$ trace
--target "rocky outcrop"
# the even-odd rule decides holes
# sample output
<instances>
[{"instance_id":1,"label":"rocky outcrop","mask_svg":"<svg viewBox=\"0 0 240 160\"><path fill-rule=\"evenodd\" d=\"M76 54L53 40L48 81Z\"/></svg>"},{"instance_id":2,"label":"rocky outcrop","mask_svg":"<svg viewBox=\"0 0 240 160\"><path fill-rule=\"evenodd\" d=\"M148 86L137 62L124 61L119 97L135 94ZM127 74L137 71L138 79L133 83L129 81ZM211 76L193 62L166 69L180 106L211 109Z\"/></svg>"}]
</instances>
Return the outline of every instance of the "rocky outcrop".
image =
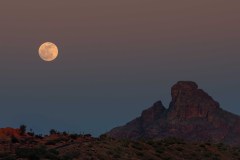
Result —
<instances>
[{"instance_id":1,"label":"rocky outcrop","mask_svg":"<svg viewBox=\"0 0 240 160\"><path fill-rule=\"evenodd\" d=\"M165 108L160 101L156 102L153 106L146 110L142 112L141 116L137 118L123 126L112 129L107 135L116 138L128 138L133 139L144 138L159 139L171 136L185 139L189 140L200 141L208 141L223 142L229 144L240 144L240 117L228 112L221 109L219 103L214 100L214 99L201 89L200 90L195 82L185 81L180 81L173 86L171 90L172 101L171 101L168 109Z\"/></svg>"},{"instance_id":2,"label":"rocky outcrop","mask_svg":"<svg viewBox=\"0 0 240 160\"><path fill-rule=\"evenodd\" d=\"M11 140L12 137L18 138L21 137L19 129L9 128L0 128L0 141L7 141Z\"/></svg>"},{"instance_id":3,"label":"rocky outcrop","mask_svg":"<svg viewBox=\"0 0 240 160\"><path fill-rule=\"evenodd\" d=\"M168 117L170 121L175 119L179 121L180 120L185 120L193 118L202 118L206 117L217 109L219 109L219 103L215 101L206 93L203 90L199 89L197 84L193 82L185 82L181 81L174 85L171 90L172 100L170 104Z\"/></svg>"},{"instance_id":4,"label":"rocky outcrop","mask_svg":"<svg viewBox=\"0 0 240 160\"><path fill-rule=\"evenodd\" d=\"M141 124L143 128L148 126L155 122L157 120L163 117L164 115L164 111L165 113L166 109L163 105L161 101L159 101L155 103L154 102L153 106L148 109L144 110L142 113L140 118Z\"/></svg>"}]
</instances>

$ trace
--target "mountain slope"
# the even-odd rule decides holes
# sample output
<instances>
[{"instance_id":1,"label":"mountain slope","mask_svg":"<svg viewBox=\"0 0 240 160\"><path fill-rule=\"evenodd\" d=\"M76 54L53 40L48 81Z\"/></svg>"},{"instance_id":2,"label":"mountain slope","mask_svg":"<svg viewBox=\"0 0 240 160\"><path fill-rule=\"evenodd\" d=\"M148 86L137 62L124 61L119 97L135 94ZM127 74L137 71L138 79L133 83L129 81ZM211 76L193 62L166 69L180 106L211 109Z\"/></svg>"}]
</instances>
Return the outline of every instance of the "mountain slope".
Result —
<instances>
[{"instance_id":1,"label":"mountain slope","mask_svg":"<svg viewBox=\"0 0 240 160\"><path fill-rule=\"evenodd\" d=\"M156 102L153 106L146 110L142 112L141 116L137 118L123 126L112 129L111 131L107 133L108 136L116 138L126 138L135 139L144 138L159 139L167 137L175 137L182 138L187 140L200 141L206 141L221 142L235 145L240 143L240 117L228 112L221 109L219 103L217 102L205 92L201 89L199 89L197 84L193 82L187 81L180 81L173 86L171 90L172 101L171 102L168 109L165 108L160 101Z\"/></svg>"}]
</instances>

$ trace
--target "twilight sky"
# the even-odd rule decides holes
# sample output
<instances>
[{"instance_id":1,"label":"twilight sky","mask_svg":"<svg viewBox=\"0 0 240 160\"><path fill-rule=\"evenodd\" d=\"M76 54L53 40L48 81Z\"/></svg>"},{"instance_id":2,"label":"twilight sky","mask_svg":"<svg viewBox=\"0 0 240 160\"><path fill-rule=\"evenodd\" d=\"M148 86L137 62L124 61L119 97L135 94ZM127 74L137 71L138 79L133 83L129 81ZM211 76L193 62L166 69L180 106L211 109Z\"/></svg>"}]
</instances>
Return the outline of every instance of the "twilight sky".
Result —
<instances>
[{"instance_id":1,"label":"twilight sky","mask_svg":"<svg viewBox=\"0 0 240 160\"><path fill-rule=\"evenodd\" d=\"M203 0L199 1L187 0L122 0L118 1L110 0L43 0L39 1L25 0L17 1L9 0L0 2L0 109L0 127L17 127L21 124L25 124L36 132L45 133L54 128L63 131L91 133L95 136L105 132L114 127L124 124L140 114L142 110L152 105L156 101L161 99L167 108L170 101L170 87L179 80L189 80L196 81L200 87L206 91L221 104L221 107L236 114L240 114L239 92L240 84L240 0ZM59 57L52 63L42 61L38 55L38 47L45 41L53 42L59 46Z\"/></svg>"}]
</instances>

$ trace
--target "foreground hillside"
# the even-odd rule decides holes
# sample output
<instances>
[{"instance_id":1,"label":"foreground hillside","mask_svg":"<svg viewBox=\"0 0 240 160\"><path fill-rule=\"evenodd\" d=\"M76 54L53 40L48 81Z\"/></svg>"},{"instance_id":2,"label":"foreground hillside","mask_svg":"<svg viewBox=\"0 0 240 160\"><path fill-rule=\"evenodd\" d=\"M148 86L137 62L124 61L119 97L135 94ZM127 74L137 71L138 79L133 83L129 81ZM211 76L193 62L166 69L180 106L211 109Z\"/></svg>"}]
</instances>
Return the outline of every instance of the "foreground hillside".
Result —
<instances>
[{"instance_id":1,"label":"foreground hillside","mask_svg":"<svg viewBox=\"0 0 240 160\"><path fill-rule=\"evenodd\" d=\"M221 143L217 144L206 142L188 142L173 138L167 138L158 141L144 140L139 140L135 141L131 140L118 140L110 138L105 135L100 136L100 138L94 138L89 135L81 135L62 133L53 133L44 137L40 136L35 136L25 132L23 135L17 135L18 130L11 129L7 129L7 134L4 139L1 139L0 148L0 159L3 160L25 159L34 160L42 159L59 160L71 160L73 159L80 160L143 160L217 160L240 159L240 148L227 146ZM14 132L14 136L10 134Z\"/></svg>"}]
</instances>

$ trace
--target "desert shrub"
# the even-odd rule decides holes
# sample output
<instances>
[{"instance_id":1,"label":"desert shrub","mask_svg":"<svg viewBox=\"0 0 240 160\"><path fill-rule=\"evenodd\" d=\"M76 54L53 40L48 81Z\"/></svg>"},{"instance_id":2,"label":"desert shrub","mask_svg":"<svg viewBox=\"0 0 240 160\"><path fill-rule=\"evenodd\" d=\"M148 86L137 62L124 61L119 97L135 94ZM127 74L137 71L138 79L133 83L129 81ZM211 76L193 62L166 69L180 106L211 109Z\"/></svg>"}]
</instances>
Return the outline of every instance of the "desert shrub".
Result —
<instances>
[{"instance_id":1,"label":"desert shrub","mask_svg":"<svg viewBox=\"0 0 240 160\"><path fill-rule=\"evenodd\" d=\"M166 145L164 146L169 146L175 144L184 144L186 143L182 140L174 137L168 137L162 140L162 142Z\"/></svg>"},{"instance_id":2,"label":"desert shrub","mask_svg":"<svg viewBox=\"0 0 240 160\"><path fill-rule=\"evenodd\" d=\"M20 143L25 144L37 144L38 142L33 138L28 138L30 139L25 139L20 141Z\"/></svg>"},{"instance_id":3,"label":"desert shrub","mask_svg":"<svg viewBox=\"0 0 240 160\"><path fill-rule=\"evenodd\" d=\"M19 143L19 140L14 136L12 136L11 139L11 143Z\"/></svg>"},{"instance_id":4,"label":"desert shrub","mask_svg":"<svg viewBox=\"0 0 240 160\"><path fill-rule=\"evenodd\" d=\"M147 141L147 144L153 146L155 144L154 141L150 140L151 141Z\"/></svg>"},{"instance_id":5,"label":"desert shrub","mask_svg":"<svg viewBox=\"0 0 240 160\"><path fill-rule=\"evenodd\" d=\"M93 148L93 144L89 144L88 146L89 148Z\"/></svg>"},{"instance_id":6,"label":"desert shrub","mask_svg":"<svg viewBox=\"0 0 240 160\"><path fill-rule=\"evenodd\" d=\"M65 131L61 133L65 136L66 136L69 134Z\"/></svg>"},{"instance_id":7,"label":"desert shrub","mask_svg":"<svg viewBox=\"0 0 240 160\"><path fill-rule=\"evenodd\" d=\"M33 132L29 132L27 133L29 136L33 136L31 137L35 136L35 133Z\"/></svg>"},{"instance_id":8,"label":"desert shrub","mask_svg":"<svg viewBox=\"0 0 240 160\"><path fill-rule=\"evenodd\" d=\"M60 153L58 151L54 149L50 149L49 152L53 154L58 155Z\"/></svg>"},{"instance_id":9,"label":"desert shrub","mask_svg":"<svg viewBox=\"0 0 240 160\"><path fill-rule=\"evenodd\" d=\"M163 142L162 141L158 141L154 144L158 146L160 145L163 145Z\"/></svg>"},{"instance_id":10,"label":"desert shrub","mask_svg":"<svg viewBox=\"0 0 240 160\"><path fill-rule=\"evenodd\" d=\"M143 150L143 147L141 143L135 141L132 143L132 147L135 149L139 150Z\"/></svg>"},{"instance_id":11,"label":"desert shrub","mask_svg":"<svg viewBox=\"0 0 240 160\"><path fill-rule=\"evenodd\" d=\"M15 160L17 159L13 156L10 156L4 159L2 160Z\"/></svg>"},{"instance_id":12,"label":"desert shrub","mask_svg":"<svg viewBox=\"0 0 240 160\"><path fill-rule=\"evenodd\" d=\"M130 141L128 140L123 140L122 142L122 146L127 148L128 146L129 148Z\"/></svg>"},{"instance_id":13,"label":"desert shrub","mask_svg":"<svg viewBox=\"0 0 240 160\"><path fill-rule=\"evenodd\" d=\"M19 158L24 158L38 160L41 158L43 158L41 157L47 153L47 152L46 148L42 147L38 147L40 148L20 148L16 149L16 156Z\"/></svg>"},{"instance_id":14,"label":"desert shrub","mask_svg":"<svg viewBox=\"0 0 240 160\"><path fill-rule=\"evenodd\" d=\"M50 140L45 143L45 145L56 145L56 144L61 142L63 140L59 139L53 139L55 140Z\"/></svg>"},{"instance_id":15,"label":"desert shrub","mask_svg":"<svg viewBox=\"0 0 240 160\"><path fill-rule=\"evenodd\" d=\"M205 145L210 146L211 146L211 143L210 142L206 142Z\"/></svg>"},{"instance_id":16,"label":"desert shrub","mask_svg":"<svg viewBox=\"0 0 240 160\"><path fill-rule=\"evenodd\" d=\"M106 153L109 155L113 155L114 154L113 151L107 151Z\"/></svg>"},{"instance_id":17,"label":"desert shrub","mask_svg":"<svg viewBox=\"0 0 240 160\"><path fill-rule=\"evenodd\" d=\"M35 138L39 139L43 139L43 137L40 133L39 135L35 135Z\"/></svg>"},{"instance_id":18,"label":"desert shrub","mask_svg":"<svg viewBox=\"0 0 240 160\"><path fill-rule=\"evenodd\" d=\"M176 150L182 152L184 149L181 147L177 147Z\"/></svg>"},{"instance_id":19,"label":"desert shrub","mask_svg":"<svg viewBox=\"0 0 240 160\"><path fill-rule=\"evenodd\" d=\"M0 160L16 160L16 156L15 158L13 155L9 155L5 157L0 158L2 159Z\"/></svg>"},{"instance_id":20,"label":"desert shrub","mask_svg":"<svg viewBox=\"0 0 240 160\"><path fill-rule=\"evenodd\" d=\"M44 158L52 160L58 160L59 159L58 154L59 156L59 152L58 151L54 149L50 149L46 154L44 157Z\"/></svg>"},{"instance_id":21,"label":"desert shrub","mask_svg":"<svg viewBox=\"0 0 240 160\"><path fill-rule=\"evenodd\" d=\"M200 144L199 147L204 148L205 148L205 145L204 144Z\"/></svg>"},{"instance_id":22,"label":"desert shrub","mask_svg":"<svg viewBox=\"0 0 240 160\"><path fill-rule=\"evenodd\" d=\"M234 152L233 155L235 156L239 156L239 153L238 152Z\"/></svg>"},{"instance_id":23,"label":"desert shrub","mask_svg":"<svg viewBox=\"0 0 240 160\"><path fill-rule=\"evenodd\" d=\"M20 125L20 129L19 127L20 131L20 135L24 135L26 132L26 127L27 129L26 125Z\"/></svg>"},{"instance_id":24,"label":"desert shrub","mask_svg":"<svg viewBox=\"0 0 240 160\"><path fill-rule=\"evenodd\" d=\"M46 142L45 145L56 145L57 142L53 140L50 140Z\"/></svg>"},{"instance_id":25,"label":"desert shrub","mask_svg":"<svg viewBox=\"0 0 240 160\"><path fill-rule=\"evenodd\" d=\"M100 140L105 140L109 137L105 134L103 134L99 136Z\"/></svg>"},{"instance_id":26,"label":"desert shrub","mask_svg":"<svg viewBox=\"0 0 240 160\"><path fill-rule=\"evenodd\" d=\"M83 137L89 137L89 138L93 136L90 134L84 134Z\"/></svg>"},{"instance_id":27,"label":"desert shrub","mask_svg":"<svg viewBox=\"0 0 240 160\"><path fill-rule=\"evenodd\" d=\"M208 152L204 154L204 157L209 158L213 155L212 154L211 152Z\"/></svg>"},{"instance_id":28,"label":"desert shrub","mask_svg":"<svg viewBox=\"0 0 240 160\"><path fill-rule=\"evenodd\" d=\"M33 130L33 129L30 128L30 131L26 133L28 134L28 135L33 137L34 135L35 137L35 134Z\"/></svg>"},{"instance_id":29,"label":"desert shrub","mask_svg":"<svg viewBox=\"0 0 240 160\"><path fill-rule=\"evenodd\" d=\"M72 160L79 157L80 156L80 152L76 151L72 151L74 152L69 152L64 155L62 159L65 160Z\"/></svg>"},{"instance_id":30,"label":"desert shrub","mask_svg":"<svg viewBox=\"0 0 240 160\"><path fill-rule=\"evenodd\" d=\"M195 153L191 153L192 158L193 157L196 157L198 155Z\"/></svg>"},{"instance_id":31,"label":"desert shrub","mask_svg":"<svg viewBox=\"0 0 240 160\"><path fill-rule=\"evenodd\" d=\"M172 158L170 157L167 157L163 158L163 160L172 160Z\"/></svg>"},{"instance_id":32,"label":"desert shrub","mask_svg":"<svg viewBox=\"0 0 240 160\"><path fill-rule=\"evenodd\" d=\"M75 140L80 136L78 134L70 134L70 138Z\"/></svg>"},{"instance_id":33,"label":"desert shrub","mask_svg":"<svg viewBox=\"0 0 240 160\"><path fill-rule=\"evenodd\" d=\"M50 135L53 135L59 133L54 129L52 129L49 131Z\"/></svg>"},{"instance_id":34,"label":"desert shrub","mask_svg":"<svg viewBox=\"0 0 240 160\"><path fill-rule=\"evenodd\" d=\"M0 153L0 158L4 158L8 156L10 154L8 153Z\"/></svg>"},{"instance_id":35,"label":"desert shrub","mask_svg":"<svg viewBox=\"0 0 240 160\"><path fill-rule=\"evenodd\" d=\"M218 149L222 151L226 151L227 150L227 146L226 146L222 143L218 143L217 145Z\"/></svg>"},{"instance_id":36,"label":"desert shrub","mask_svg":"<svg viewBox=\"0 0 240 160\"><path fill-rule=\"evenodd\" d=\"M154 155L160 158L163 156L159 153L157 153Z\"/></svg>"},{"instance_id":37,"label":"desert shrub","mask_svg":"<svg viewBox=\"0 0 240 160\"><path fill-rule=\"evenodd\" d=\"M140 157L143 157L144 155L144 153L142 152L138 152L140 151L136 152L136 155Z\"/></svg>"},{"instance_id":38,"label":"desert shrub","mask_svg":"<svg viewBox=\"0 0 240 160\"><path fill-rule=\"evenodd\" d=\"M15 160L16 159L13 155L9 155L9 153L5 152L7 153L0 153L0 159L3 160Z\"/></svg>"},{"instance_id":39,"label":"desert shrub","mask_svg":"<svg viewBox=\"0 0 240 160\"><path fill-rule=\"evenodd\" d=\"M17 158L23 158L33 160L48 159L55 160L59 159L57 155L58 155L58 152L56 150L50 149L52 150L48 150L43 146L39 146L41 147L33 148L20 148L16 149L16 154Z\"/></svg>"},{"instance_id":40,"label":"desert shrub","mask_svg":"<svg viewBox=\"0 0 240 160\"><path fill-rule=\"evenodd\" d=\"M119 154L115 154L114 153L113 158L121 158L121 155Z\"/></svg>"},{"instance_id":41,"label":"desert shrub","mask_svg":"<svg viewBox=\"0 0 240 160\"><path fill-rule=\"evenodd\" d=\"M156 152L162 154L160 153L164 153L166 149L162 147L159 147L155 149Z\"/></svg>"},{"instance_id":42,"label":"desert shrub","mask_svg":"<svg viewBox=\"0 0 240 160\"><path fill-rule=\"evenodd\" d=\"M108 154L113 156L114 159L119 158L121 158L122 153L123 155L123 149L121 147L117 147L112 149L110 150L112 151L107 151Z\"/></svg>"},{"instance_id":43,"label":"desert shrub","mask_svg":"<svg viewBox=\"0 0 240 160\"><path fill-rule=\"evenodd\" d=\"M219 155L213 153L208 151L209 152L207 152L202 155L206 158L213 160L220 160Z\"/></svg>"}]
</instances>

